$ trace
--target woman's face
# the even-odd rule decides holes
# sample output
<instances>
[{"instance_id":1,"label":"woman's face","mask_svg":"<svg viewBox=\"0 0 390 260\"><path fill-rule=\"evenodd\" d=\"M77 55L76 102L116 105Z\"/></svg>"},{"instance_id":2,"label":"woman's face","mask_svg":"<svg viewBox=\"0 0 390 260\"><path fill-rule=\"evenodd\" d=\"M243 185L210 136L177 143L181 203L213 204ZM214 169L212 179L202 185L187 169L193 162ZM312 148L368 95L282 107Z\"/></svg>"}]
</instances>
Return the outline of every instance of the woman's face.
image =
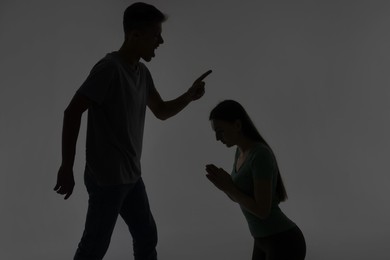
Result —
<instances>
[{"instance_id":1,"label":"woman's face","mask_svg":"<svg viewBox=\"0 0 390 260\"><path fill-rule=\"evenodd\" d=\"M237 144L237 141L240 135L241 125L240 121L230 122L222 120L211 120L212 128L215 132L217 141L221 141L223 143L228 147L231 147Z\"/></svg>"}]
</instances>

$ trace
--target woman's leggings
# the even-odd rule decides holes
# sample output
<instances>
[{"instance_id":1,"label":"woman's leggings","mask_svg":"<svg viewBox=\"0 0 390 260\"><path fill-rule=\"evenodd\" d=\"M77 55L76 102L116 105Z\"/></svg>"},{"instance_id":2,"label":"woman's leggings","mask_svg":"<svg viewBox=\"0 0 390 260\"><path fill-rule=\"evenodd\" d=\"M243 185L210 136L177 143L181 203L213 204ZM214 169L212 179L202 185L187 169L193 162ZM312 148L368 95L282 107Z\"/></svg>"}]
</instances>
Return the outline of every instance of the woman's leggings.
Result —
<instances>
[{"instance_id":1,"label":"woman's leggings","mask_svg":"<svg viewBox=\"0 0 390 260\"><path fill-rule=\"evenodd\" d=\"M304 237L301 231L298 226L281 233L262 238L255 238L252 260L304 260L306 253L306 245Z\"/></svg>"}]
</instances>

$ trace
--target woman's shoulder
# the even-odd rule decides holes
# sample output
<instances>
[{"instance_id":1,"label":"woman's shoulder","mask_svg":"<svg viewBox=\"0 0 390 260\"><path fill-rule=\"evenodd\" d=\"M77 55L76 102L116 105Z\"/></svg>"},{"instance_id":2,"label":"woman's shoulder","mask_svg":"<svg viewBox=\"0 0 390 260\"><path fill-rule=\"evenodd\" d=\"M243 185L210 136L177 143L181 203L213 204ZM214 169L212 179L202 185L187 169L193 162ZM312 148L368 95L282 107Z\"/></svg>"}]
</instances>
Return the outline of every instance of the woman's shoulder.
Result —
<instances>
[{"instance_id":1,"label":"woman's shoulder","mask_svg":"<svg viewBox=\"0 0 390 260\"><path fill-rule=\"evenodd\" d=\"M253 149L252 156L252 160L263 160L261 161L268 160L275 160L274 155L270 147L267 145L263 143L258 143Z\"/></svg>"},{"instance_id":2,"label":"woman's shoulder","mask_svg":"<svg viewBox=\"0 0 390 260\"><path fill-rule=\"evenodd\" d=\"M272 152L271 148L267 145L263 143L260 143L260 142L256 144L253 149L253 154L272 154Z\"/></svg>"}]
</instances>

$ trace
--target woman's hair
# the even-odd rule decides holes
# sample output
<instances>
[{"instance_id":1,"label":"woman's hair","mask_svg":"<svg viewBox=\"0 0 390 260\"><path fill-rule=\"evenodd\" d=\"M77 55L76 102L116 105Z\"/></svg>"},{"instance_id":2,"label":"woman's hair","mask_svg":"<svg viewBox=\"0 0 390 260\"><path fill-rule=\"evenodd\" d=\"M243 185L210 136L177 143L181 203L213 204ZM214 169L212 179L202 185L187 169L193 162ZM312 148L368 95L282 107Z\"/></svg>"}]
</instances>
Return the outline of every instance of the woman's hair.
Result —
<instances>
[{"instance_id":1,"label":"woman's hair","mask_svg":"<svg viewBox=\"0 0 390 260\"><path fill-rule=\"evenodd\" d=\"M127 7L124 13L123 20L123 28L125 33L130 30L139 29L143 29L154 24L161 23L167 20L167 16L155 7L152 5L140 2L137 2Z\"/></svg>"},{"instance_id":2,"label":"woman's hair","mask_svg":"<svg viewBox=\"0 0 390 260\"><path fill-rule=\"evenodd\" d=\"M241 126L242 134L246 137L254 141L259 142L265 145L272 151L272 150L268 144L260 134L256 128L254 124L245 110L241 104L236 101L232 100L226 100L219 103L210 113L209 120L220 120L230 122L232 123L238 120L241 122ZM278 173L276 191L278 202L281 202L287 200L287 193L285 188L280 173L278 165L277 167Z\"/></svg>"}]
</instances>

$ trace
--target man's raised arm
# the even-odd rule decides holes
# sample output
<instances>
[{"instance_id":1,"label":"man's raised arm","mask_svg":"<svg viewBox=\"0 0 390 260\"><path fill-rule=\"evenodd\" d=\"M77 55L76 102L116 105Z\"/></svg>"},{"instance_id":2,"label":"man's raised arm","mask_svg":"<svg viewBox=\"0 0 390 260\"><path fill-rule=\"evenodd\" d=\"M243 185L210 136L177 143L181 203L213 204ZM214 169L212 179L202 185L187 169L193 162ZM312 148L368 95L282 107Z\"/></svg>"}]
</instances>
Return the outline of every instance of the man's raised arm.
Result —
<instances>
[{"instance_id":1,"label":"man's raised arm","mask_svg":"<svg viewBox=\"0 0 390 260\"><path fill-rule=\"evenodd\" d=\"M162 120L165 120L175 115L185 108L192 101L200 99L205 93L205 82L203 81L212 71L211 69L200 76L186 92L177 98L173 100L167 101L163 101L160 95L155 88L153 89L151 94L150 94L148 102L148 106L156 117Z\"/></svg>"}]
</instances>

